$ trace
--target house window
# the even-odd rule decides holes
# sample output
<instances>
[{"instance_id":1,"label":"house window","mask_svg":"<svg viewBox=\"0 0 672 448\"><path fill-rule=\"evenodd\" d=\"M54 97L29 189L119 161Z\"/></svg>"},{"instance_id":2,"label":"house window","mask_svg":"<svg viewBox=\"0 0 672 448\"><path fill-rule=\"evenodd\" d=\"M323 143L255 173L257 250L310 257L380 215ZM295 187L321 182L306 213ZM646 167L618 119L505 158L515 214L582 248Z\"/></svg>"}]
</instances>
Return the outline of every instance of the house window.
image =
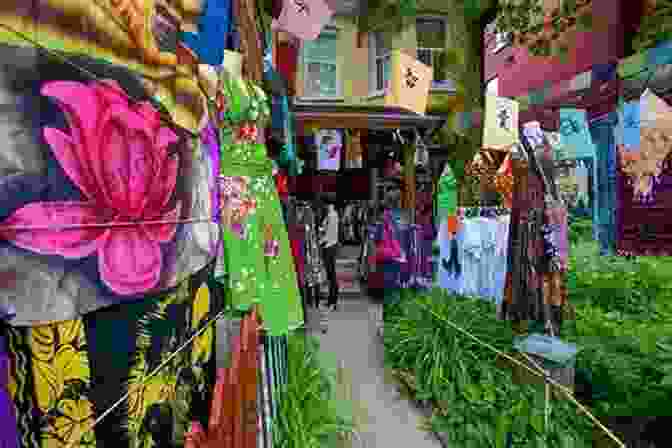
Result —
<instances>
[{"instance_id":1,"label":"house window","mask_svg":"<svg viewBox=\"0 0 672 448\"><path fill-rule=\"evenodd\" d=\"M338 98L341 94L338 76L337 61L337 40L338 36L336 30L328 29L321 33L319 37L312 41L304 41L302 47L302 52L304 92L304 97L309 98Z\"/></svg>"},{"instance_id":2,"label":"house window","mask_svg":"<svg viewBox=\"0 0 672 448\"><path fill-rule=\"evenodd\" d=\"M425 64L433 68L433 76L434 86L445 84L448 80L445 61L446 33L446 23L443 19L437 18L418 18L416 22L417 50L417 58Z\"/></svg>"},{"instance_id":3,"label":"house window","mask_svg":"<svg viewBox=\"0 0 672 448\"><path fill-rule=\"evenodd\" d=\"M510 33L506 32L507 33L496 33L494 38L495 42L492 52L496 53L509 46L511 42Z\"/></svg>"},{"instance_id":4,"label":"house window","mask_svg":"<svg viewBox=\"0 0 672 448\"><path fill-rule=\"evenodd\" d=\"M381 93L388 85L390 80L391 70L390 46L385 40L383 33L378 32L370 33L370 54L371 58L369 86L372 93Z\"/></svg>"},{"instance_id":5,"label":"house window","mask_svg":"<svg viewBox=\"0 0 672 448\"><path fill-rule=\"evenodd\" d=\"M498 77L494 77L488 81L486 85L486 89L485 89L487 94L491 94L497 96L498 96Z\"/></svg>"}]
</instances>

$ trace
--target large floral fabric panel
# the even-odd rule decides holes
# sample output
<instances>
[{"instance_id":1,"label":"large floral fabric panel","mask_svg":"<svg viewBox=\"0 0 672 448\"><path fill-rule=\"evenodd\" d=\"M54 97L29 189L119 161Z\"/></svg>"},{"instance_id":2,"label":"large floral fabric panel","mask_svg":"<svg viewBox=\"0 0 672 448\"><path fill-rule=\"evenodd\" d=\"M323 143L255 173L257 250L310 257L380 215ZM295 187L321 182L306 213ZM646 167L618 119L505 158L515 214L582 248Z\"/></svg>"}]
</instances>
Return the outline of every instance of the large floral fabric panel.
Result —
<instances>
[{"instance_id":1,"label":"large floral fabric panel","mask_svg":"<svg viewBox=\"0 0 672 448\"><path fill-rule=\"evenodd\" d=\"M124 66L140 75L155 99L165 106L167 112L178 126L194 131L201 128L207 111L205 100L199 89L195 70L193 66L194 56L178 39L179 32L195 29L199 17L204 13L203 8L205 2L189 0L101 0L90 1L70 0L37 0L29 2L18 0L5 0L0 3L0 22L4 25L0 31L0 42L30 48L39 45L51 51L64 52L68 57L85 54L115 64Z\"/></svg>"},{"instance_id":2,"label":"large floral fabric panel","mask_svg":"<svg viewBox=\"0 0 672 448\"><path fill-rule=\"evenodd\" d=\"M93 447L151 448L166 443L181 444L192 420L207 421L208 405L213 382L211 362L214 333L212 329L207 329L153 377L147 375L188 340L222 305L222 300L207 286L207 269L184 282L172 293L138 302L118 305L92 313L83 318L35 327L8 327L3 329L8 341L8 354L11 361L9 389L17 419L21 447L62 448L70 446ZM128 391L130 398L93 428L94 420Z\"/></svg>"},{"instance_id":3,"label":"large floral fabric panel","mask_svg":"<svg viewBox=\"0 0 672 448\"><path fill-rule=\"evenodd\" d=\"M36 55L28 49L0 46L0 56L18 64L4 66L2 74L2 140L9 142L0 159L0 270L8 280L0 284L0 308L14 308L16 312L11 325L35 325L72 319L100 308L173 287L212 260L217 242L217 225L211 221L212 162L199 141L172 125L161 112L160 106L150 99L141 81L126 69L80 57L76 64L95 76L85 76L71 64Z\"/></svg>"}]
</instances>

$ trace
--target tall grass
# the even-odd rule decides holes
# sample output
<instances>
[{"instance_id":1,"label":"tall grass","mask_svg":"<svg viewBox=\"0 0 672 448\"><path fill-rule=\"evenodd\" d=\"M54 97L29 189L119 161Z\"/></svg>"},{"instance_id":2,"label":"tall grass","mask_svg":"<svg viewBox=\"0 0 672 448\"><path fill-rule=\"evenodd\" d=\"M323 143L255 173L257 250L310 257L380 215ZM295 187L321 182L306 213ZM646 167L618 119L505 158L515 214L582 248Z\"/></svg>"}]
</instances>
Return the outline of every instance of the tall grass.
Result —
<instances>
[{"instance_id":1,"label":"tall grass","mask_svg":"<svg viewBox=\"0 0 672 448\"><path fill-rule=\"evenodd\" d=\"M274 448L322 448L337 447L340 440L351 437L355 429L352 417L347 408L336 396L336 371L326 366L320 355L318 341L313 337L306 338L302 333L289 336L288 351L288 384L281 390L279 410L274 427Z\"/></svg>"}]
</instances>

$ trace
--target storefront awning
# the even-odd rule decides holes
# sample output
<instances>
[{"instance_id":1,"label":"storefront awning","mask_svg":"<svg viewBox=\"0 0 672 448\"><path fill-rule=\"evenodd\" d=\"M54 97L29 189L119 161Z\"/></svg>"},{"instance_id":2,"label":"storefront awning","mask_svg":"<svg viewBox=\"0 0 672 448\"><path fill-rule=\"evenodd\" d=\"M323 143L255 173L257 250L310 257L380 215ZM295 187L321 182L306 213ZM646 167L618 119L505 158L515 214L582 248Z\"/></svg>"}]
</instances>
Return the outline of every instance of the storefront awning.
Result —
<instances>
[{"instance_id":1,"label":"storefront awning","mask_svg":"<svg viewBox=\"0 0 672 448\"><path fill-rule=\"evenodd\" d=\"M350 106L327 104L295 104L291 107L298 125L305 127L347 129L370 129L374 130L389 129L434 129L440 127L444 124L446 117L434 115L420 115L404 109L387 106Z\"/></svg>"}]
</instances>

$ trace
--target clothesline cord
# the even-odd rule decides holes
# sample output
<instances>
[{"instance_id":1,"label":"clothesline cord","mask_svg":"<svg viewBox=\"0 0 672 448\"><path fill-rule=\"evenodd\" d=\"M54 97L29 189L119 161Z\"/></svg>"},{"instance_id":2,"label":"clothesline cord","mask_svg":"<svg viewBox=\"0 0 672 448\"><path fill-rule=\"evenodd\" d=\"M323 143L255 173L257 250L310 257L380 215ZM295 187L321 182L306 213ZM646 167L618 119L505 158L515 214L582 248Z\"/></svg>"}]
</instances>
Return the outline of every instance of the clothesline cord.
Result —
<instances>
[{"instance_id":1,"label":"clothesline cord","mask_svg":"<svg viewBox=\"0 0 672 448\"><path fill-rule=\"evenodd\" d=\"M66 448L73 448L79 444L84 436L90 432L104 419L123 403L133 394L139 391L149 380L155 376L164 368L179 354L184 350L198 337L226 314L229 310L222 310L192 335L151 372L147 376L142 382L135 387L131 388L120 398L107 409L99 415L86 431L82 432L79 440L74 440L67 445Z\"/></svg>"},{"instance_id":2,"label":"clothesline cord","mask_svg":"<svg viewBox=\"0 0 672 448\"><path fill-rule=\"evenodd\" d=\"M72 224L64 225L0 225L0 231L26 231L49 230L71 230L76 229L99 228L124 227L145 226L183 224L194 223L202 223L213 222L214 218L188 218L190 219L170 220L157 220L145 221L123 222L93 223Z\"/></svg>"},{"instance_id":3,"label":"clothesline cord","mask_svg":"<svg viewBox=\"0 0 672 448\"><path fill-rule=\"evenodd\" d=\"M548 383L559 389L585 414L591 419L593 423L603 431L622 448L626 448L626 445L604 425L584 406L574 398L573 392L546 375L542 371L541 373L498 349L486 342L482 341L477 337L452 322L443 316L438 315L435 311L427 307L424 308L437 318L454 329L497 354L505 358L535 375L543 378Z\"/></svg>"}]
</instances>

